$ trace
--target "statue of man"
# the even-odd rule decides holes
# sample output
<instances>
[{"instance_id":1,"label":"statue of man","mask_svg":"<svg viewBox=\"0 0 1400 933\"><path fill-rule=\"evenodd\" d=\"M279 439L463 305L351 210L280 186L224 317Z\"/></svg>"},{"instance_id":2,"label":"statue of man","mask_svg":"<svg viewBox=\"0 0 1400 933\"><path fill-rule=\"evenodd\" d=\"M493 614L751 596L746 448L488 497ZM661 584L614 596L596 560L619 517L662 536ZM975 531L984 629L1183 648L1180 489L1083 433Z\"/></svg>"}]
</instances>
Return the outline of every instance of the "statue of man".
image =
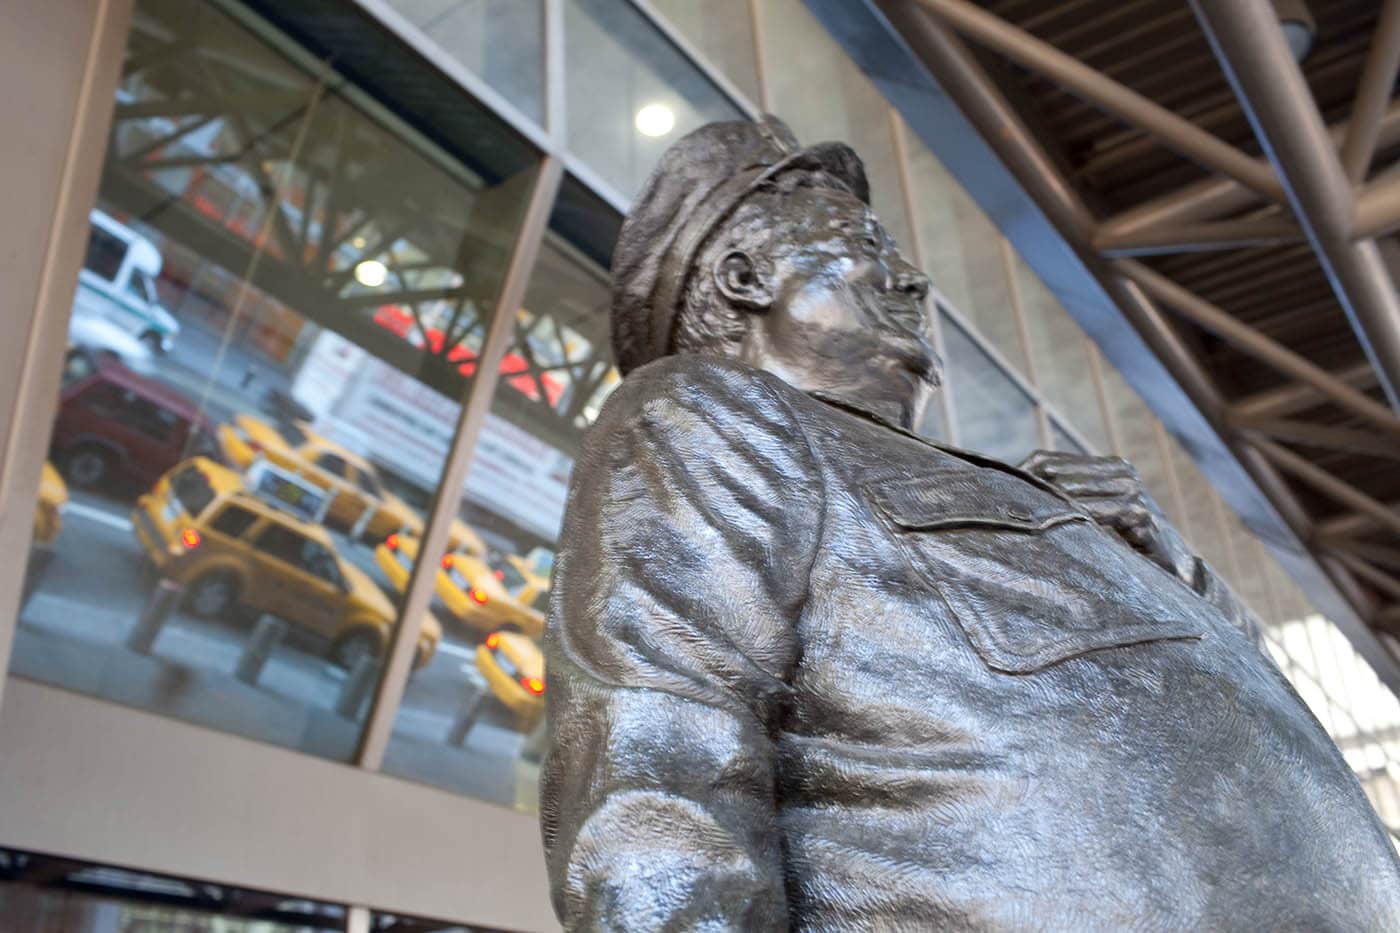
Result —
<instances>
[{"instance_id":1,"label":"statue of man","mask_svg":"<svg viewBox=\"0 0 1400 933\"><path fill-rule=\"evenodd\" d=\"M849 147L831 142L802 150L780 122L709 124L668 150L625 222L614 257L614 350L625 379L585 438L568 503L547 642L549 743L542 779L544 839L556 910L568 929L1252 929L1400 930L1400 870L1392 844L1336 747L1253 639L1249 614L1180 540L1123 461L1039 453L1018 468L911 433L940 373L927 338L926 278L905 260L871 211L862 163Z\"/></svg>"}]
</instances>

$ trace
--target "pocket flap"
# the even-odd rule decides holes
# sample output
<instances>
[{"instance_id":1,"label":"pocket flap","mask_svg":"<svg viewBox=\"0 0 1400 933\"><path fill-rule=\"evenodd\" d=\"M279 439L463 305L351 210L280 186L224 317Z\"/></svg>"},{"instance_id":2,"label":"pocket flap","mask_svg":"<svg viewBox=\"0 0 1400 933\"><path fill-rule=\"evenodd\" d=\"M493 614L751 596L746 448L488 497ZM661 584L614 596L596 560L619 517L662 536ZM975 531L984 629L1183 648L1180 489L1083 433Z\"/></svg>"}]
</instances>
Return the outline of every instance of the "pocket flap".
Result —
<instances>
[{"instance_id":1,"label":"pocket flap","mask_svg":"<svg viewBox=\"0 0 1400 933\"><path fill-rule=\"evenodd\" d=\"M981 475L970 476L969 471L962 470L866 484L865 488L871 500L887 518L898 527L908 530L929 530L947 527L964 527L986 525L1036 531L1069 521L1082 520L1089 521L1089 517L1065 500L1016 478L988 470L977 471Z\"/></svg>"}]
</instances>

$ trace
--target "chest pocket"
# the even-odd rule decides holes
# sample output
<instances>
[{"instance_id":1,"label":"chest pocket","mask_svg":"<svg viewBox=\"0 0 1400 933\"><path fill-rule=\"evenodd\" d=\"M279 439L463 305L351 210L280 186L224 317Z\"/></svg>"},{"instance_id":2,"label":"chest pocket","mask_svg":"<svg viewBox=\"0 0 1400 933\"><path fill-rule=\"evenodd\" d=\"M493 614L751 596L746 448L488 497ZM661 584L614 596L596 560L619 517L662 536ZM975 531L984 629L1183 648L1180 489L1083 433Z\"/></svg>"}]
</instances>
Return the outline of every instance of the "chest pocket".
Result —
<instances>
[{"instance_id":1,"label":"chest pocket","mask_svg":"<svg viewBox=\"0 0 1400 933\"><path fill-rule=\"evenodd\" d=\"M1197 639L1205 633L1209 619L1206 605L1182 583L1155 567L1066 501L1011 474L961 463L944 470L911 478L872 483L864 487L870 502L888 525L914 572L943 598L982 660L993 670L1025 675L1088 652L1167 639Z\"/></svg>"}]
</instances>

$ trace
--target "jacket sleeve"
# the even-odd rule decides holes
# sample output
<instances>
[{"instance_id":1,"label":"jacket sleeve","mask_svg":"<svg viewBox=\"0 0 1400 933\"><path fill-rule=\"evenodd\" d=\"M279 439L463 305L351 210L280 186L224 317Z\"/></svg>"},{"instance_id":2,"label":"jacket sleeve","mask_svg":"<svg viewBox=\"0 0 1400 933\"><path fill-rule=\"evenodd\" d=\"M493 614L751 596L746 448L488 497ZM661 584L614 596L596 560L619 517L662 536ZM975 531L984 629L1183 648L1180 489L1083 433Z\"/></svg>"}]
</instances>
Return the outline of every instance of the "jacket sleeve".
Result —
<instances>
[{"instance_id":1,"label":"jacket sleeve","mask_svg":"<svg viewBox=\"0 0 1400 933\"><path fill-rule=\"evenodd\" d=\"M821 520L819 472L802 430L766 375L732 364L693 358L661 361L628 376L584 441L567 506L546 641L549 737L541 780L541 819L554 906L566 929L760 929L785 927L786 905L782 852L775 800L775 736L790 697L789 680L797 655L796 622L803 605Z\"/></svg>"}]
</instances>

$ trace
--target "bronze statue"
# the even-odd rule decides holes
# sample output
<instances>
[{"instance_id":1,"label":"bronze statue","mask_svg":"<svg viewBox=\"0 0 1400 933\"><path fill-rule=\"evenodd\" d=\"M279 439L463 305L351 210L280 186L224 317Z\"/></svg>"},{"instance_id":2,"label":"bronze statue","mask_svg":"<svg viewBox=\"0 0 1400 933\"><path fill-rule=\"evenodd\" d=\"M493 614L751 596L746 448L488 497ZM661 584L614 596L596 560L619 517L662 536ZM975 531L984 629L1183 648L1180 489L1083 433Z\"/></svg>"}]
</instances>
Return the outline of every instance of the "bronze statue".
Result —
<instances>
[{"instance_id":1,"label":"bronze statue","mask_svg":"<svg viewBox=\"0 0 1400 933\"><path fill-rule=\"evenodd\" d=\"M549 745L542 778L544 840L557 913L568 929L1172 929L1400 930L1400 868L1390 841L1337 748L1255 642L1249 613L1180 540L1122 460L1038 453L1019 468L923 439L909 430L939 377L926 335L926 278L904 259L871 212L861 160L840 143L800 149L784 125L771 121L707 125L672 146L636 201L614 253L614 346L626 378L588 434L573 477L547 637Z\"/></svg>"}]
</instances>

